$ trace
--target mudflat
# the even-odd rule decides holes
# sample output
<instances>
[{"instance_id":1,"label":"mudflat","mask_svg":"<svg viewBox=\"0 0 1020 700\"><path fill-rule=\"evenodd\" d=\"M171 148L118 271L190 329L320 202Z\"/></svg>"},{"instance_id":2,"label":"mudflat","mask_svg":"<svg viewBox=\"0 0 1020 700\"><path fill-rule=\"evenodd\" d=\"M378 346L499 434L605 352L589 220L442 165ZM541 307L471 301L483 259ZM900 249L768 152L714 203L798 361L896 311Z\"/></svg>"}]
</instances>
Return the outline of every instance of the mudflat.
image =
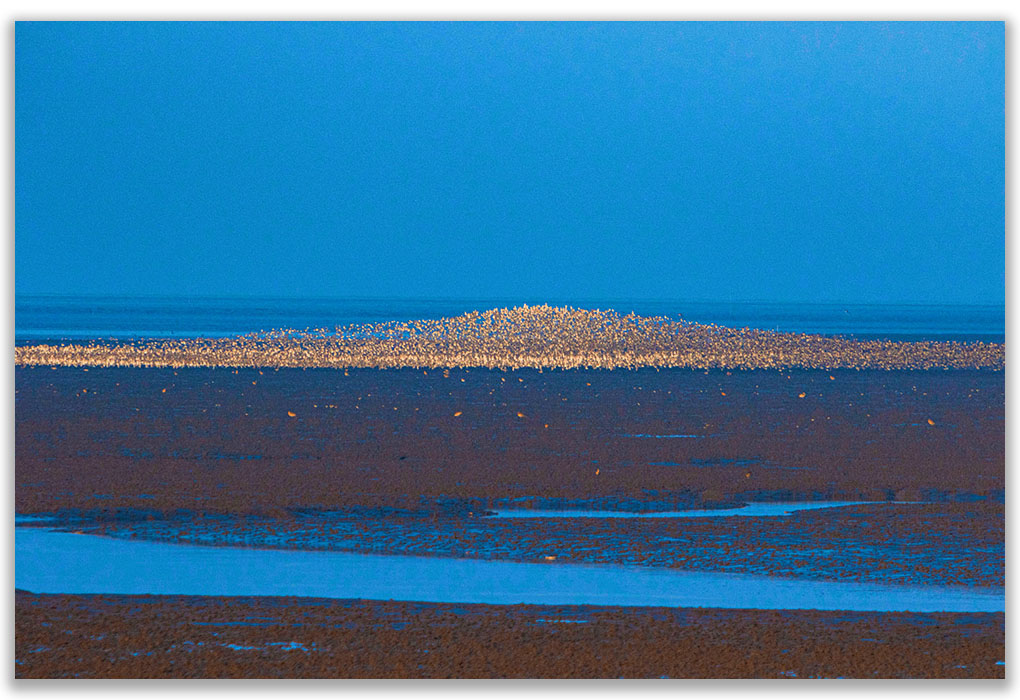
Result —
<instances>
[{"instance_id":1,"label":"mudflat","mask_svg":"<svg viewBox=\"0 0 1020 700\"><path fill-rule=\"evenodd\" d=\"M393 507L434 509L458 500L468 510L510 503L538 508L560 499L623 507L632 502L659 509L740 500L1003 501L1005 484L1003 371L714 370L472 370L180 369L16 367L16 510L20 513L128 509L252 513L291 508Z\"/></svg>"},{"instance_id":2,"label":"mudflat","mask_svg":"<svg viewBox=\"0 0 1020 700\"><path fill-rule=\"evenodd\" d=\"M568 563L602 563L890 584L988 586L1004 585L1004 372L992 370L621 370L129 368L19 366L15 368L16 510L20 515L52 514L51 525L111 536L194 543ZM16 673L21 676L335 676L720 677L819 676L1002 677L1004 615L811 612L424 604L288 599L33 595L17 594ZM693 508L731 508L746 501L869 501L769 518L603 519L503 519L490 516L495 509L671 511ZM250 619L269 618L268 626L233 623ZM548 622L568 614L586 622ZM66 632L44 625L55 615Z\"/></svg>"},{"instance_id":3,"label":"mudflat","mask_svg":"<svg viewBox=\"0 0 1020 700\"><path fill-rule=\"evenodd\" d=\"M1004 614L833 613L805 611L740 611L711 609L617 608L590 606L501 606L292 598L235 598L170 596L36 595L19 591L16 595L16 674L21 677L177 678L181 677L392 678L725 678L896 677L1004 678Z\"/></svg>"}]
</instances>

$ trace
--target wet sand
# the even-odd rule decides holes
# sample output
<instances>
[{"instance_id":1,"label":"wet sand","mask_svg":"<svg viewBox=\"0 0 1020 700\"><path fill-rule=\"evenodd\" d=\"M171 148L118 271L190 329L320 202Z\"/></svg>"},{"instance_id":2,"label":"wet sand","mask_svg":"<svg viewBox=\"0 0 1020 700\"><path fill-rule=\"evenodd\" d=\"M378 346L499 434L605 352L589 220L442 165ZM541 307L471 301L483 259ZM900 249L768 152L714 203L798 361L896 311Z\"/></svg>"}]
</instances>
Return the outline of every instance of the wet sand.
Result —
<instances>
[{"instance_id":1,"label":"wet sand","mask_svg":"<svg viewBox=\"0 0 1020 700\"><path fill-rule=\"evenodd\" d=\"M510 521L483 517L386 514L360 511L337 514L303 514L286 517L215 517L157 520L67 521L64 526L77 531L126 538L211 545L314 550L550 563L622 564L719 572L902 585L1005 586L1005 516L1002 504L948 504L876 505L808 512L785 518L754 518L638 520L539 519Z\"/></svg>"},{"instance_id":2,"label":"wet sand","mask_svg":"<svg viewBox=\"0 0 1020 700\"><path fill-rule=\"evenodd\" d=\"M1004 615L1000 614L944 614L787 612L576 606L503 606L280 598L37 595L16 593L16 677L20 677L387 678L661 678L807 678L811 677L956 678L1004 678Z\"/></svg>"},{"instance_id":3,"label":"wet sand","mask_svg":"<svg viewBox=\"0 0 1020 700\"><path fill-rule=\"evenodd\" d=\"M1004 373L987 371L703 371L681 370L502 372L495 370L279 370L83 368L15 368L16 509L18 513L134 509L164 513L179 509L212 513L282 513L288 508L386 507L437 512L474 511L497 506L669 510L753 500L1004 501L1005 475ZM698 435L670 440L632 435Z\"/></svg>"},{"instance_id":4,"label":"wet sand","mask_svg":"<svg viewBox=\"0 0 1020 700\"><path fill-rule=\"evenodd\" d=\"M16 510L23 513L75 508L132 508L251 512L266 508L366 506L430 507L446 498L539 507L556 499L583 500L606 507L645 502L666 509L737 500L902 500L1003 499L1005 487L1005 373L992 371L666 370L599 371L399 370L268 370L15 367ZM689 440L628 437L636 435L697 435Z\"/></svg>"},{"instance_id":5,"label":"wet sand","mask_svg":"<svg viewBox=\"0 0 1020 700\"><path fill-rule=\"evenodd\" d=\"M15 367L16 511L23 514L54 513L79 530L166 540L488 558L613 563L894 583L1000 585L1004 582L1004 373L996 371L718 370L393 370ZM588 623L536 623L561 609L330 601L156 597L18 595L15 621L20 675L179 676L328 676L725 677L820 676L1002 677L1004 616L902 615L623 609L600 609ZM494 508L666 510L730 506L749 500L865 500L885 503L799 513L783 518L563 520L500 520L484 516ZM274 617L271 627L204 628L195 621L241 619L246 615ZM315 652L269 645L295 642ZM307 619L300 636L287 625ZM927 501L925 505L896 505L890 501Z\"/></svg>"}]
</instances>

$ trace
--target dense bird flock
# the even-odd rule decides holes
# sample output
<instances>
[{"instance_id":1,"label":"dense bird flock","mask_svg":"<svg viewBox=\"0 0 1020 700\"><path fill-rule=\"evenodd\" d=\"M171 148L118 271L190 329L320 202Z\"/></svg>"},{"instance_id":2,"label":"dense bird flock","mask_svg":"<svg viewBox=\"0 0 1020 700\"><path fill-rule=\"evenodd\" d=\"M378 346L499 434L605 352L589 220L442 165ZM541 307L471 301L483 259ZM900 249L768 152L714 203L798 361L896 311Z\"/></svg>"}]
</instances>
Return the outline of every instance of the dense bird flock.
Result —
<instances>
[{"instance_id":1,"label":"dense bird flock","mask_svg":"<svg viewBox=\"0 0 1020 700\"><path fill-rule=\"evenodd\" d=\"M281 330L220 339L151 340L110 344L100 343L16 346L16 365L173 367L436 368L448 367L602 369L650 367L749 369L816 368L901 369L1004 369L1005 347L1002 343L914 342L867 340L699 324L662 317L647 317L610 311L552 307L544 305L474 312L452 318L344 326L331 330Z\"/></svg>"}]
</instances>

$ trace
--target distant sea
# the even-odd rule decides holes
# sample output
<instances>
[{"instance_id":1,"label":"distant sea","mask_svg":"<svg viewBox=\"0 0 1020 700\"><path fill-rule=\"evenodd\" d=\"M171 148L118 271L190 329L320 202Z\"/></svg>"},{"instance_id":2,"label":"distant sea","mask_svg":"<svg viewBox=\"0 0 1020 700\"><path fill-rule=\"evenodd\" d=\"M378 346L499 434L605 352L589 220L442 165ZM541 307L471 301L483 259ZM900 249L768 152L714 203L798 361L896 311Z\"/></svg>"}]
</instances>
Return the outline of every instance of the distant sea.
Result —
<instances>
[{"instance_id":1,"label":"distant sea","mask_svg":"<svg viewBox=\"0 0 1020 700\"><path fill-rule=\"evenodd\" d=\"M289 298L195 297L95 297L17 294L15 302L15 344L65 341L163 338L224 337L282 328L311 329L397 320L430 319L460 315L469 311L543 303L668 317L725 326L858 337L862 339L937 340L1005 342L1005 307L1000 305L902 305L739 303L618 300L457 299Z\"/></svg>"}]
</instances>

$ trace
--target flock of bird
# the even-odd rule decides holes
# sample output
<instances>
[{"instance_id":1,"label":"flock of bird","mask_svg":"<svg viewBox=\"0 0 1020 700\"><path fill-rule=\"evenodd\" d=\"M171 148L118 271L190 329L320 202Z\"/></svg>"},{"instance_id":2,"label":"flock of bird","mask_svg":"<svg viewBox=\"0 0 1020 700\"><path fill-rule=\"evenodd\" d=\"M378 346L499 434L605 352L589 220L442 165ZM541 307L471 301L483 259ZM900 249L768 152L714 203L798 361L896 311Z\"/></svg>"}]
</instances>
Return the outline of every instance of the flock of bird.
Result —
<instances>
[{"instance_id":1,"label":"flock of bird","mask_svg":"<svg viewBox=\"0 0 1020 700\"><path fill-rule=\"evenodd\" d=\"M600 368L785 369L789 368L850 369L1004 369L1005 347L1004 343L866 340L745 328L730 328L659 317L645 317L606 310L589 310L543 305L476 311L452 318L343 326L332 330L279 330L218 339L155 339L130 342L16 346L15 365L173 367L434 368L460 367L573 369Z\"/></svg>"}]
</instances>

